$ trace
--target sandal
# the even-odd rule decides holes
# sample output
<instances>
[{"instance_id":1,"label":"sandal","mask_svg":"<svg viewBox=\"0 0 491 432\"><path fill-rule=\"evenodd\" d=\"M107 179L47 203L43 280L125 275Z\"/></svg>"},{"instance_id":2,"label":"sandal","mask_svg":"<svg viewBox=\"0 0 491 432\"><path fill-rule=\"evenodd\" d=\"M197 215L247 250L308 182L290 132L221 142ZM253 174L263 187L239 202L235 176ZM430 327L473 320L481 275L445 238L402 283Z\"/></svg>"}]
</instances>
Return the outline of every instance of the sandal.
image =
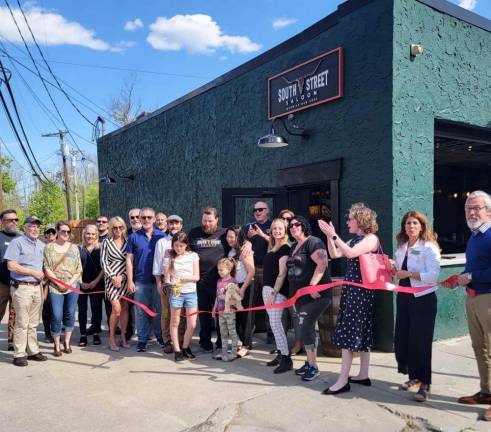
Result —
<instances>
[{"instance_id":1,"label":"sandal","mask_svg":"<svg viewBox=\"0 0 491 432\"><path fill-rule=\"evenodd\" d=\"M83 347L87 346L87 336L83 335L82 335L79 340L78 346Z\"/></svg>"},{"instance_id":2,"label":"sandal","mask_svg":"<svg viewBox=\"0 0 491 432\"><path fill-rule=\"evenodd\" d=\"M242 346L238 351L237 354L237 358L243 358L249 355L250 354L250 350Z\"/></svg>"},{"instance_id":3,"label":"sandal","mask_svg":"<svg viewBox=\"0 0 491 432\"><path fill-rule=\"evenodd\" d=\"M414 395L414 399L419 402L424 402L428 400L429 399L430 391L430 386L424 385L422 385L419 389L417 393Z\"/></svg>"},{"instance_id":4,"label":"sandal","mask_svg":"<svg viewBox=\"0 0 491 432\"><path fill-rule=\"evenodd\" d=\"M421 382L420 381L416 379L412 379L405 382L399 386L399 389L405 391L413 391L420 388L421 384Z\"/></svg>"},{"instance_id":5,"label":"sandal","mask_svg":"<svg viewBox=\"0 0 491 432\"><path fill-rule=\"evenodd\" d=\"M68 354L72 353L72 349L70 345L67 345L65 342L64 347L64 353Z\"/></svg>"}]
</instances>

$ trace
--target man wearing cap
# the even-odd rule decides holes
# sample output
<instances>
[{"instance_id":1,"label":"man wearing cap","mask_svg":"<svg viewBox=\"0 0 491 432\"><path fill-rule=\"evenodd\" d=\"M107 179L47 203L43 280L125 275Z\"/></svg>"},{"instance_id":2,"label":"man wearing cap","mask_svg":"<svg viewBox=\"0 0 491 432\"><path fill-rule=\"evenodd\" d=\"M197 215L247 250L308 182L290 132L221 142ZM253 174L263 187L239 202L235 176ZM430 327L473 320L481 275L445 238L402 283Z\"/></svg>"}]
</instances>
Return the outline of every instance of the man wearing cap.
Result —
<instances>
[{"instance_id":1,"label":"man wearing cap","mask_svg":"<svg viewBox=\"0 0 491 432\"><path fill-rule=\"evenodd\" d=\"M13 340L15 315L10 292L10 273L7 267L7 263L4 259L5 251L12 240L20 235L17 228L19 220L15 209L9 209L0 213L0 221L2 225L2 228L0 232L0 322L2 321L8 305L9 306L8 327L8 351L14 351Z\"/></svg>"},{"instance_id":2,"label":"man wearing cap","mask_svg":"<svg viewBox=\"0 0 491 432\"><path fill-rule=\"evenodd\" d=\"M50 343L54 343L51 333L51 327L50 329L52 311L51 313L51 303L48 295L44 300L42 308L42 319L44 330L45 338L45 342ZM46 224L44 231L44 239L45 244L53 243L56 239L56 228L55 224Z\"/></svg>"},{"instance_id":3,"label":"man wearing cap","mask_svg":"<svg viewBox=\"0 0 491 432\"><path fill-rule=\"evenodd\" d=\"M44 278L43 267L43 253L45 245L39 238L41 221L35 216L26 217L24 225L24 235L16 238L10 243L5 253L4 258L11 273L12 285L11 291L13 304L16 315L14 330L14 366L27 366L29 360L44 361L48 358L40 352L37 340L37 326L39 322L40 310L42 303L42 282Z\"/></svg>"},{"instance_id":4,"label":"man wearing cap","mask_svg":"<svg viewBox=\"0 0 491 432\"><path fill-rule=\"evenodd\" d=\"M168 293L163 286L164 276L164 272L169 260L172 243L172 236L177 233L183 231L183 219L177 215L170 215L167 219L167 226L169 233L163 238L158 241L156 245L153 267L153 275L155 276L157 289L161 296L162 313L161 318L161 324L163 333L164 345L163 349L164 353L169 354L173 352L170 334L170 317L171 313L170 309ZM186 326L186 320L181 320L178 331L179 335L179 340L183 340Z\"/></svg>"}]
</instances>

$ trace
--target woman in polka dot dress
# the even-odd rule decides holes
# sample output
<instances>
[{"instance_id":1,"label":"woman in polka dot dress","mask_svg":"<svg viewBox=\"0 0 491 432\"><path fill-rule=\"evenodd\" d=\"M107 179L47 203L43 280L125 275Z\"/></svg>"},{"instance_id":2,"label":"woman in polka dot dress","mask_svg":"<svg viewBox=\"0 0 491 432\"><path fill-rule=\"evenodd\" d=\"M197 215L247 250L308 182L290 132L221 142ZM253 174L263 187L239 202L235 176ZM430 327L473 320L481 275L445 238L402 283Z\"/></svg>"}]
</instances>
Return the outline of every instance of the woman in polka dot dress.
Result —
<instances>
[{"instance_id":1,"label":"woman in polka dot dress","mask_svg":"<svg viewBox=\"0 0 491 432\"><path fill-rule=\"evenodd\" d=\"M371 382L368 375L371 348L373 342L372 325L374 298L374 292L366 289L345 285L342 290L339 312L333 341L342 351L342 366L340 374L335 384L324 390L323 394L332 395L350 391L350 383L370 386ZM379 240L375 234L378 229L375 212L367 207L362 203L355 203L350 208L347 223L349 233L355 235L347 244L338 237L332 224L319 220L319 227L327 237L329 251L331 258L338 258L343 256L347 258L347 269L345 280L362 283L359 260L360 255L378 250ZM349 375L354 353L360 353L360 370L357 376L351 378Z\"/></svg>"}]
</instances>

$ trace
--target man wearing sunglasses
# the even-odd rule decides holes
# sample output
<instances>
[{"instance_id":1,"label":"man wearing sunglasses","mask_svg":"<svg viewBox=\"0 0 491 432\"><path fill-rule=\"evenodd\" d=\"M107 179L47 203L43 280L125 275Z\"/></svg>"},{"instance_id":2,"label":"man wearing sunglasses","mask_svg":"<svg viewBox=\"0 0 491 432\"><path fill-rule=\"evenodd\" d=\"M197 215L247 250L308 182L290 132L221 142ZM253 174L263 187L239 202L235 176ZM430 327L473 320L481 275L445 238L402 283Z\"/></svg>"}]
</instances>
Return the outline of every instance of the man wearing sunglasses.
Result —
<instances>
[{"instance_id":1,"label":"man wearing sunglasses","mask_svg":"<svg viewBox=\"0 0 491 432\"><path fill-rule=\"evenodd\" d=\"M108 217L103 215L101 215L97 218L96 222L98 230L99 242L100 244L108 235L108 226L109 228L108 221Z\"/></svg>"},{"instance_id":2,"label":"man wearing sunglasses","mask_svg":"<svg viewBox=\"0 0 491 432\"><path fill-rule=\"evenodd\" d=\"M146 207L141 209L140 214L140 220L142 224L142 229L130 235L127 244L127 248L126 271L129 291L135 294L135 300L144 304L154 310L157 315L153 320L153 329L159 345L164 348L164 341L162 336L161 319L161 300L152 271L156 245L158 241L166 236L163 232L154 227L155 219L155 211L151 208ZM138 340L137 347L138 352L145 352L147 343L150 336L150 330L151 320L140 307L135 310Z\"/></svg>"},{"instance_id":3,"label":"man wearing sunglasses","mask_svg":"<svg viewBox=\"0 0 491 432\"><path fill-rule=\"evenodd\" d=\"M43 255L45 244L39 239L41 222L36 216L30 216L25 219L24 228L24 235L13 239L7 248L4 257L7 262L8 268L11 273L12 301L16 314L14 333L14 346L15 350L13 363L17 366L27 366L28 360L39 361L44 361L48 358L40 352L37 340L37 326L39 321L42 304L42 282L44 278L43 265Z\"/></svg>"},{"instance_id":4,"label":"man wearing sunglasses","mask_svg":"<svg viewBox=\"0 0 491 432\"><path fill-rule=\"evenodd\" d=\"M4 259L5 251L12 240L20 235L17 228L19 220L15 209L9 209L0 213L0 219L2 226L0 233L0 322L2 321L8 304L9 306L8 333L8 350L13 352L14 348L13 342L15 315L10 292L10 273L7 267L7 263Z\"/></svg>"}]
</instances>

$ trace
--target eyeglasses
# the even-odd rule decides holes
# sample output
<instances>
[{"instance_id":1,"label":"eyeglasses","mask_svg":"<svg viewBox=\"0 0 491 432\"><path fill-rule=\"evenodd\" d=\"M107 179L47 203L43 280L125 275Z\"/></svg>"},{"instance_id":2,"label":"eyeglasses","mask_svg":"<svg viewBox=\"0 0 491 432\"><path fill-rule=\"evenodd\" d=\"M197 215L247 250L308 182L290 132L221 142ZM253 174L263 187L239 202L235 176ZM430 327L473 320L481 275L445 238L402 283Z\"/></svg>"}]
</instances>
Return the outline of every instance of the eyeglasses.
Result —
<instances>
[{"instance_id":1,"label":"eyeglasses","mask_svg":"<svg viewBox=\"0 0 491 432\"><path fill-rule=\"evenodd\" d=\"M146 220L151 220L154 216L147 215L145 216L140 216L141 219Z\"/></svg>"},{"instance_id":2,"label":"eyeglasses","mask_svg":"<svg viewBox=\"0 0 491 432\"><path fill-rule=\"evenodd\" d=\"M131 220L138 219L141 217L137 215L138 216L130 216L130 218Z\"/></svg>"},{"instance_id":3,"label":"eyeglasses","mask_svg":"<svg viewBox=\"0 0 491 432\"><path fill-rule=\"evenodd\" d=\"M289 226L289 228L299 227L303 225L302 224L298 222L294 222L296 223L291 223Z\"/></svg>"},{"instance_id":4,"label":"eyeglasses","mask_svg":"<svg viewBox=\"0 0 491 432\"><path fill-rule=\"evenodd\" d=\"M100 224L104 223L108 223L108 221L106 220L97 220L97 223Z\"/></svg>"},{"instance_id":5,"label":"eyeglasses","mask_svg":"<svg viewBox=\"0 0 491 432\"><path fill-rule=\"evenodd\" d=\"M72 232L69 230L59 230L59 233L64 234L69 234Z\"/></svg>"},{"instance_id":6,"label":"eyeglasses","mask_svg":"<svg viewBox=\"0 0 491 432\"><path fill-rule=\"evenodd\" d=\"M123 230L123 226L113 226L112 229L115 230Z\"/></svg>"},{"instance_id":7,"label":"eyeglasses","mask_svg":"<svg viewBox=\"0 0 491 432\"><path fill-rule=\"evenodd\" d=\"M478 212L487 207L483 206L473 206L471 207L465 206L465 210L469 212L473 212L472 211Z\"/></svg>"},{"instance_id":8,"label":"eyeglasses","mask_svg":"<svg viewBox=\"0 0 491 432\"><path fill-rule=\"evenodd\" d=\"M267 209L268 208L256 208L252 211L254 211L254 213L259 212L261 212Z\"/></svg>"},{"instance_id":9,"label":"eyeglasses","mask_svg":"<svg viewBox=\"0 0 491 432\"><path fill-rule=\"evenodd\" d=\"M19 222L19 219L17 218L13 218L11 219L4 219L1 221L6 222L17 222L15 223Z\"/></svg>"}]
</instances>

